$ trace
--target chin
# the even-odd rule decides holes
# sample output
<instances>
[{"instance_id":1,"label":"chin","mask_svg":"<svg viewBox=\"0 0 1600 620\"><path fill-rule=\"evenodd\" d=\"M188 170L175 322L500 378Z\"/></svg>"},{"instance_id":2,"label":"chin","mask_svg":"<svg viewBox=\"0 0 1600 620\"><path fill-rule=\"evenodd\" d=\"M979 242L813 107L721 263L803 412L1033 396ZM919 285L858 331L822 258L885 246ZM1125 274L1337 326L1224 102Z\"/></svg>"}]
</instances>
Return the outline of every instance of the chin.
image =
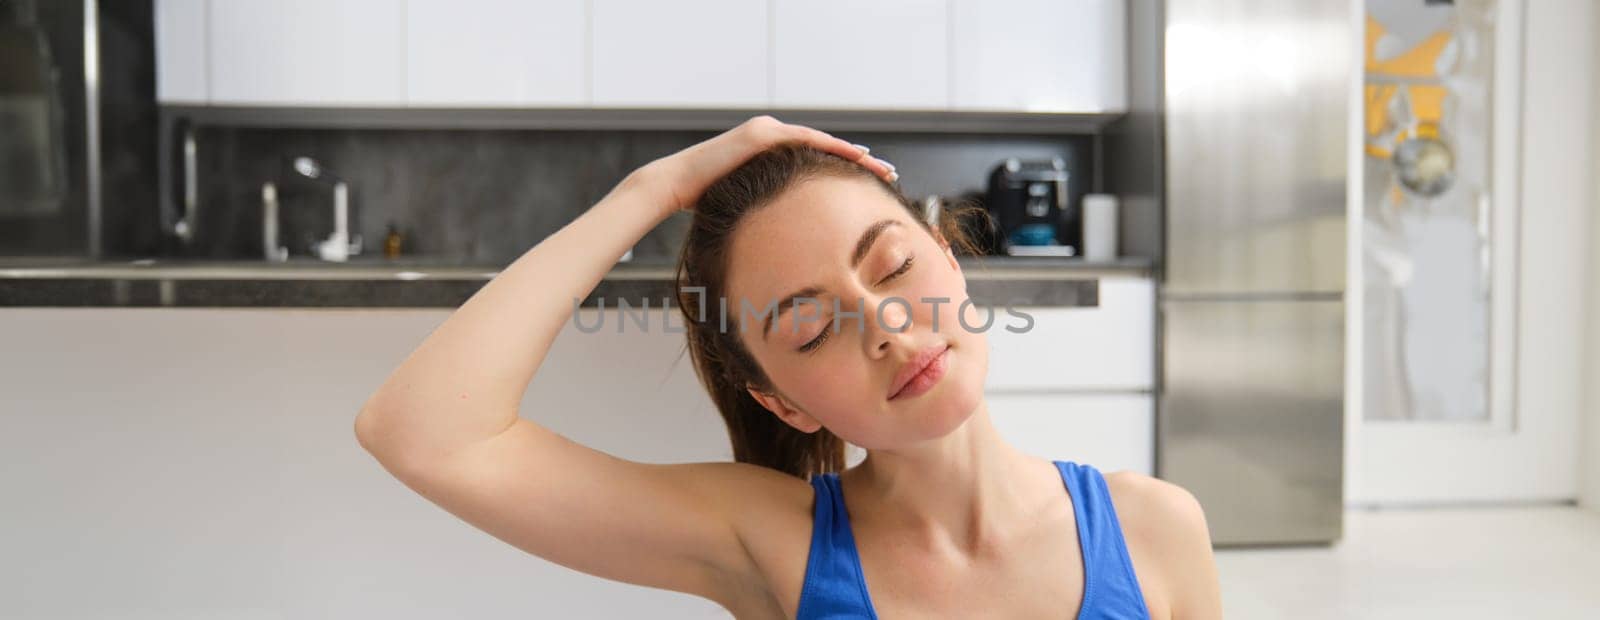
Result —
<instances>
[{"instance_id":1,"label":"chin","mask_svg":"<svg viewBox=\"0 0 1600 620\"><path fill-rule=\"evenodd\" d=\"M922 401L916 409L919 435L926 440L945 436L964 425L983 400L986 359L973 359L969 356L953 356L958 351L967 352L957 348L951 348L951 370L934 389L920 396Z\"/></svg>"}]
</instances>

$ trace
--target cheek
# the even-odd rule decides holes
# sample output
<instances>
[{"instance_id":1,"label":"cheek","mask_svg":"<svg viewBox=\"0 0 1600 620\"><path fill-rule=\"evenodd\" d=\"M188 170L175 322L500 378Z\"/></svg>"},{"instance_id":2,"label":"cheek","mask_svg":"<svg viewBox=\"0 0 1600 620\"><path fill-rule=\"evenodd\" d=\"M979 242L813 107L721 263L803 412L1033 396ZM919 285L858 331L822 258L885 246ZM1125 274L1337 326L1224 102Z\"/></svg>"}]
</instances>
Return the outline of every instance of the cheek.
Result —
<instances>
[{"instance_id":1,"label":"cheek","mask_svg":"<svg viewBox=\"0 0 1600 620\"><path fill-rule=\"evenodd\" d=\"M917 310L917 317L927 325L937 325L938 332L958 339L966 335L957 322L961 304L967 300L964 278L941 261L932 268L926 269L907 282L905 294ZM969 306L966 313L967 324L975 327L981 324L974 321L973 306ZM937 303L922 301L925 299L940 299ZM937 323L932 322L936 313ZM952 329L963 333L952 333Z\"/></svg>"},{"instance_id":2,"label":"cheek","mask_svg":"<svg viewBox=\"0 0 1600 620\"><path fill-rule=\"evenodd\" d=\"M972 303L963 305L967 300L966 283L962 275L941 261L936 269L928 269L912 284L918 297L945 298L950 301L938 303L936 310L932 303L919 306L926 315L920 318L932 325L933 315L937 314L937 332L954 343L960 350L961 365L957 374L964 391L980 389L987 375L988 354L987 331L1003 324L1006 315L1001 308L992 308Z\"/></svg>"},{"instance_id":3,"label":"cheek","mask_svg":"<svg viewBox=\"0 0 1600 620\"><path fill-rule=\"evenodd\" d=\"M855 381L860 380L861 374L849 359L838 359L816 364L808 368L807 387L811 393L816 394L825 401L853 391Z\"/></svg>"},{"instance_id":4,"label":"cheek","mask_svg":"<svg viewBox=\"0 0 1600 620\"><path fill-rule=\"evenodd\" d=\"M785 391L799 399L802 407L826 424L834 420L840 410L846 412L861 410L859 399L869 392L866 382L869 375L859 354L852 358L846 355L832 355L836 350L830 350L816 358L797 359L785 364L780 371L783 375L773 378ZM842 348L836 340L828 345L833 349Z\"/></svg>"}]
</instances>

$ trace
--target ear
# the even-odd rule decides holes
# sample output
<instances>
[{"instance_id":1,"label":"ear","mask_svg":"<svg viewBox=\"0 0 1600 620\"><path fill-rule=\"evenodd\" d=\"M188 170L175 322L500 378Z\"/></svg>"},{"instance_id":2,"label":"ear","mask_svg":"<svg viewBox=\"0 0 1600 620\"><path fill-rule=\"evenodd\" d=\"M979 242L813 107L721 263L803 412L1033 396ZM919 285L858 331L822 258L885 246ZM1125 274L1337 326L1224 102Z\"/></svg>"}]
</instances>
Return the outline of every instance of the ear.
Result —
<instances>
[{"instance_id":1,"label":"ear","mask_svg":"<svg viewBox=\"0 0 1600 620\"><path fill-rule=\"evenodd\" d=\"M814 418L800 410L781 395L759 390L753 386L746 385L747 390L755 400L787 424L805 433L813 433L821 428L821 423Z\"/></svg>"}]
</instances>

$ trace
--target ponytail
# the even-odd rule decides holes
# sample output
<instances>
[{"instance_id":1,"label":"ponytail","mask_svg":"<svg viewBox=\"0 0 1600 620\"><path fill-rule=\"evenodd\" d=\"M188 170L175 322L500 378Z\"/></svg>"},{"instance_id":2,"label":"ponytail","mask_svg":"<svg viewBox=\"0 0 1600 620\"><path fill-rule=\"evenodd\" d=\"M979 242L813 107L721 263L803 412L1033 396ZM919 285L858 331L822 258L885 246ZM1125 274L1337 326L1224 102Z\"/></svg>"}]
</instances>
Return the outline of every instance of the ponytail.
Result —
<instances>
[{"instance_id":1,"label":"ponytail","mask_svg":"<svg viewBox=\"0 0 1600 620\"><path fill-rule=\"evenodd\" d=\"M747 386L770 390L770 382L737 341L736 334L721 333L716 323L691 311L699 302L679 288L679 306L685 317L688 351L700 380L725 422L736 462L753 464L777 470L804 480L821 473L841 471L844 467L844 442L825 427L807 434L787 424L752 397Z\"/></svg>"},{"instance_id":2,"label":"ponytail","mask_svg":"<svg viewBox=\"0 0 1600 620\"><path fill-rule=\"evenodd\" d=\"M811 476L844 470L845 442L824 427L810 433L803 432L784 422L754 399L747 390L730 386L724 383L711 390L719 409L732 413L724 416L736 461L772 468L808 481Z\"/></svg>"}]
</instances>

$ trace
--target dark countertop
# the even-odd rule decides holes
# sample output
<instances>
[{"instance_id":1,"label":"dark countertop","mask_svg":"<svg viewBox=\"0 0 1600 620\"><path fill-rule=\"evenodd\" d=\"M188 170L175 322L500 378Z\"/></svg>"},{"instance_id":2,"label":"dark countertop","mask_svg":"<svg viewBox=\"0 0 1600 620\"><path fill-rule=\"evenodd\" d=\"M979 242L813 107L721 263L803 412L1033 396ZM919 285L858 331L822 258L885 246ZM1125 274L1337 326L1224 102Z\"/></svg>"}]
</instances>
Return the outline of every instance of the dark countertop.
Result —
<instances>
[{"instance_id":1,"label":"dark countertop","mask_svg":"<svg viewBox=\"0 0 1600 620\"><path fill-rule=\"evenodd\" d=\"M282 263L177 259L0 258L0 307L216 307L457 308L505 266L463 263L456 260L411 257L393 260L359 256L343 264L298 257ZM1151 277L1151 261L1133 258L1092 264L1076 258L998 257L959 258L967 275L969 295L979 304L994 305L1078 307L1098 305L1098 280L1104 277ZM621 298L637 309L647 301L658 309L664 298L673 306L673 262L669 259L641 259L617 264L582 302L582 307L615 307Z\"/></svg>"}]
</instances>

